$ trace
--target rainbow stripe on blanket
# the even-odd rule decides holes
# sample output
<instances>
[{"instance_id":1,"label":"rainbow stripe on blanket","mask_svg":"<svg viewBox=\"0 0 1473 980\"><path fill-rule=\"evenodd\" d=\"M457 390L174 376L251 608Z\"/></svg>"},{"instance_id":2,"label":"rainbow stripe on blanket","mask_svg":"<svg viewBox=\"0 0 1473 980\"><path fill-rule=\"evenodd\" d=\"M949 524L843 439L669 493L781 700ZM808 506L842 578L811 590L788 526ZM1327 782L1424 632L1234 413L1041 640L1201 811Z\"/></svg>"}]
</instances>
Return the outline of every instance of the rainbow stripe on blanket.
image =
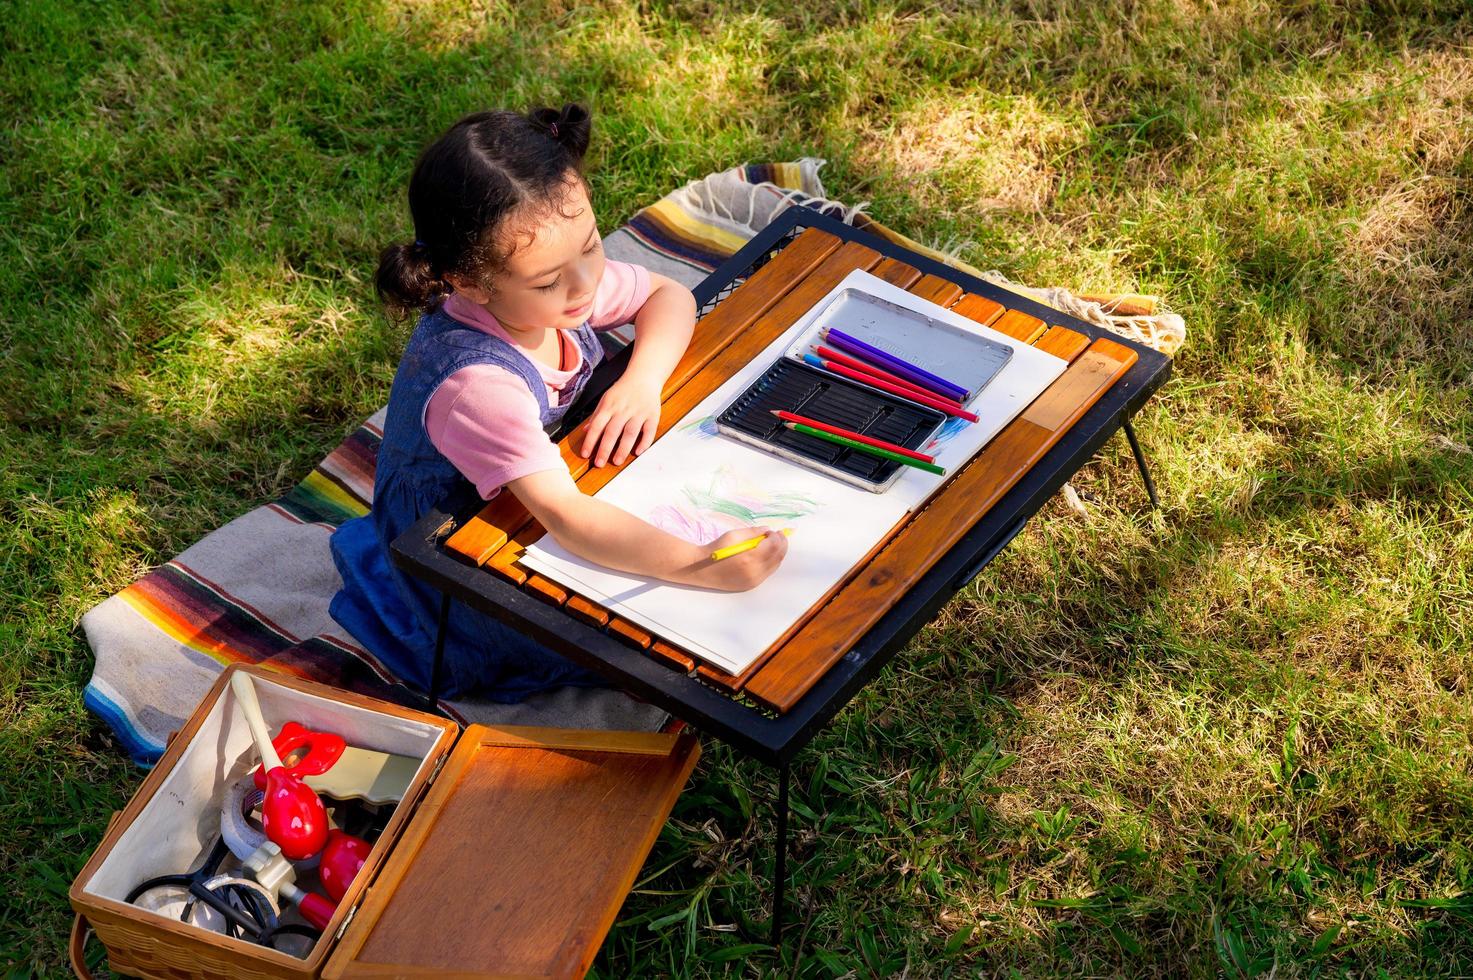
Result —
<instances>
[{"instance_id":1,"label":"rainbow stripe on blanket","mask_svg":"<svg viewBox=\"0 0 1473 980\"><path fill-rule=\"evenodd\" d=\"M335 634L322 632L303 637L293 631L289 616L245 599L222 576L208 577L191 560L193 548L124 589L107 602L125 604L156 636L160 657L183 655L197 663L210 662L222 668L236 662L266 665L290 675L312 679L369 696L393 698L394 677L365 650ZM285 526L313 525L329 533L344 521L369 512L376 456L383 433L375 424L365 422L290 491L251 516L269 517ZM108 723L134 760L146 766L157 760L165 745L158 732L131 709L134 699L120 696L116 679L96 676L83 695L86 705ZM214 537L232 533L229 524L194 547L206 546ZM100 675L106 647L97 642ZM321 596L322 607L331 598Z\"/></svg>"},{"instance_id":2,"label":"rainbow stripe on blanket","mask_svg":"<svg viewBox=\"0 0 1473 980\"><path fill-rule=\"evenodd\" d=\"M183 562L181 555L120 592L119 597L155 627L181 645L216 661L223 667L235 662L260 663L269 661L287 673L318 678L336 671L341 652L368 659L360 648L337 641L328 644L336 653L330 660L314 661L303 642L261 609L232 594L227 585L209 579ZM291 491L264 508L295 524L317 524L333 530L345 520L368 513L377 451L383 434L377 427L366 424L358 428Z\"/></svg>"}]
</instances>

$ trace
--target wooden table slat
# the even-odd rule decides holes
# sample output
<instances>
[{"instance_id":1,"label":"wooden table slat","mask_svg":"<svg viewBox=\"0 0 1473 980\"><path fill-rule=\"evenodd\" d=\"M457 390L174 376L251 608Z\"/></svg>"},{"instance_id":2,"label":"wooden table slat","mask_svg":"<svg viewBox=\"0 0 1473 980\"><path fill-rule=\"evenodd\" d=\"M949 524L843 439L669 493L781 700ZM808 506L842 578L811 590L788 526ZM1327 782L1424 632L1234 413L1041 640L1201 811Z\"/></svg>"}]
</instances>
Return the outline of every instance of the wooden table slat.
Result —
<instances>
[{"instance_id":1,"label":"wooden table slat","mask_svg":"<svg viewBox=\"0 0 1473 980\"><path fill-rule=\"evenodd\" d=\"M964 294L951 307L952 311L969 318L985 326L992 326L1005 312L1005 308L1000 304L990 299L974 294Z\"/></svg>"},{"instance_id":2,"label":"wooden table slat","mask_svg":"<svg viewBox=\"0 0 1473 980\"><path fill-rule=\"evenodd\" d=\"M1087 348L1090 342L1087 335L1064 327L1052 326L1046 331L1033 346L1041 350L1071 362Z\"/></svg>"},{"instance_id":3,"label":"wooden table slat","mask_svg":"<svg viewBox=\"0 0 1473 980\"><path fill-rule=\"evenodd\" d=\"M920 271L908 264L892 258L886 258L870 271L880 279L904 289L907 289L922 277Z\"/></svg>"},{"instance_id":4,"label":"wooden table slat","mask_svg":"<svg viewBox=\"0 0 1473 980\"><path fill-rule=\"evenodd\" d=\"M990 325L993 329L1031 345L1045 331L1046 326L1042 320L1017 310L1008 309Z\"/></svg>"},{"instance_id":5,"label":"wooden table slat","mask_svg":"<svg viewBox=\"0 0 1473 980\"><path fill-rule=\"evenodd\" d=\"M536 597L555 606L563 606L571 595L567 590L557 583L540 575L534 573L529 575L523 585L525 589Z\"/></svg>"},{"instance_id":6,"label":"wooden table slat","mask_svg":"<svg viewBox=\"0 0 1473 980\"><path fill-rule=\"evenodd\" d=\"M692 670L695 666L695 662L692 657L683 651L659 639L653 639L649 649L650 654L672 666L685 672Z\"/></svg>"},{"instance_id":7,"label":"wooden table slat","mask_svg":"<svg viewBox=\"0 0 1473 980\"><path fill-rule=\"evenodd\" d=\"M510 492L502 492L491 500L480 512L454 532L445 543L446 550L453 556L477 566L486 564L505 543L511 530L526 518L526 510Z\"/></svg>"},{"instance_id":8,"label":"wooden table slat","mask_svg":"<svg viewBox=\"0 0 1473 980\"><path fill-rule=\"evenodd\" d=\"M1104 338L1094 341L1037 400L986 446L922 512L889 541L883 551L870 563L750 680L745 689L751 697L781 712L790 709L890 608L889 597L910 588L1021 479L1135 362L1134 350Z\"/></svg>"},{"instance_id":9,"label":"wooden table slat","mask_svg":"<svg viewBox=\"0 0 1473 980\"><path fill-rule=\"evenodd\" d=\"M517 563L528 545L539 538L545 531L536 521L531 521L512 533L507 543L500 549L485 563L485 567L510 579L517 584L525 584L529 572Z\"/></svg>"},{"instance_id":10,"label":"wooden table slat","mask_svg":"<svg viewBox=\"0 0 1473 980\"><path fill-rule=\"evenodd\" d=\"M579 595L573 594L567 600L566 609L571 614L598 627L602 627L609 623L611 617L608 611L596 603Z\"/></svg>"},{"instance_id":11,"label":"wooden table slat","mask_svg":"<svg viewBox=\"0 0 1473 980\"><path fill-rule=\"evenodd\" d=\"M619 617L613 617L608 625L608 632L632 646L646 650L650 647L653 640L650 634L639 627Z\"/></svg>"},{"instance_id":12,"label":"wooden table slat","mask_svg":"<svg viewBox=\"0 0 1473 980\"><path fill-rule=\"evenodd\" d=\"M963 289L954 283L938 276L927 274L908 287L908 291L921 298L943 307L949 307L963 295Z\"/></svg>"}]
</instances>

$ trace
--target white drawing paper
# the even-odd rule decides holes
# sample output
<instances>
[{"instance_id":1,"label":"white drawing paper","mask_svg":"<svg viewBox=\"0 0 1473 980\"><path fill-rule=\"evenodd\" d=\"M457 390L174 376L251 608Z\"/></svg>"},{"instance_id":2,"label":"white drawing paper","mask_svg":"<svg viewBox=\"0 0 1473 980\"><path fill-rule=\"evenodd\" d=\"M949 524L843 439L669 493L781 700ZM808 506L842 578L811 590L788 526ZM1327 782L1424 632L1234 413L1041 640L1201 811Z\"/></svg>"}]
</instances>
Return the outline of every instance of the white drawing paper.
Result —
<instances>
[{"instance_id":1,"label":"white drawing paper","mask_svg":"<svg viewBox=\"0 0 1473 980\"><path fill-rule=\"evenodd\" d=\"M862 558L877 538L906 516L904 503L849 485L722 437L697 422L691 430L670 432L599 492L598 496L688 541L705 544L731 529L758 525L792 529L787 557L777 572L756 589L743 593L725 593L681 586L613 571L580 558L545 538L528 551L524 563L724 670L738 674Z\"/></svg>"}]
</instances>

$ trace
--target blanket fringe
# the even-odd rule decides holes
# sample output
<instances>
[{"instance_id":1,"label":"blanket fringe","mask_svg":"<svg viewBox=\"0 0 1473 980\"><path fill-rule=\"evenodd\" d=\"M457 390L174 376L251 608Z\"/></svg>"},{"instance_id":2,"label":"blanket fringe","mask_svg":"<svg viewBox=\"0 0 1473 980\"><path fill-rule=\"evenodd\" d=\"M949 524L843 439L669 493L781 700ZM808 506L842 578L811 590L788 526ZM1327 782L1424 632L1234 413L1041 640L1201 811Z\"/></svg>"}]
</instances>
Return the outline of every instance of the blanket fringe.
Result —
<instances>
[{"instance_id":1,"label":"blanket fringe","mask_svg":"<svg viewBox=\"0 0 1473 980\"><path fill-rule=\"evenodd\" d=\"M1186 327L1184 319L1177 313L1162 309L1159 298L1130 293L1081 296L1064 287L1054 286L1039 288L1013 282L996 269L982 272L982 278L1014 291L1030 296L1047 305L1117 334L1136 340L1168 355L1172 355L1185 343Z\"/></svg>"}]
</instances>

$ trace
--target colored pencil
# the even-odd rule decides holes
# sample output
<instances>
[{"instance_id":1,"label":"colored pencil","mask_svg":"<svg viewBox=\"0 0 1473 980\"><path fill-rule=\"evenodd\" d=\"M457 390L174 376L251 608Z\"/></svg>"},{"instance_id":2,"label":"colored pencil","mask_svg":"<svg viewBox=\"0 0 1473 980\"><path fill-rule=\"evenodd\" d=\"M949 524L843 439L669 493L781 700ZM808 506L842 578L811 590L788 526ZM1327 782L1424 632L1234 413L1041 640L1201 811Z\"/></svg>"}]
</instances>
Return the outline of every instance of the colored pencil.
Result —
<instances>
[{"instance_id":1,"label":"colored pencil","mask_svg":"<svg viewBox=\"0 0 1473 980\"><path fill-rule=\"evenodd\" d=\"M971 392L965 388L929 372L905 360L862 341L832 327L826 329L826 337L833 346L837 346L855 356L872 361L883 367L908 379L935 394L964 402Z\"/></svg>"},{"instance_id":2,"label":"colored pencil","mask_svg":"<svg viewBox=\"0 0 1473 980\"><path fill-rule=\"evenodd\" d=\"M901 388L875 377L820 358L812 354L804 354L804 360L809 364L829 370L839 375L887 392L901 398L974 423L978 422L978 418L975 414L956 407L955 403L930 395L921 395L908 389Z\"/></svg>"},{"instance_id":3,"label":"colored pencil","mask_svg":"<svg viewBox=\"0 0 1473 980\"><path fill-rule=\"evenodd\" d=\"M794 431L831 442L858 451L940 475L946 475L946 470L938 465L921 461L831 433L794 422L784 422L785 426Z\"/></svg>"},{"instance_id":4,"label":"colored pencil","mask_svg":"<svg viewBox=\"0 0 1473 980\"><path fill-rule=\"evenodd\" d=\"M934 463L935 459L933 456L917 452L906 447L836 426L782 410L771 410L773 414L783 421L801 424L848 438L925 462Z\"/></svg>"},{"instance_id":5,"label":"colored pencil","mask_svg":"<svg viewBox=\"0 0 1473 980\"><path fill-rule=\"evenodd\" d=\"M955 401L935 394L898 376L857 358L850 357L820 344L815 347L816 351L820 356L856 370L869 374L929 397L943 398L943 400ZM957 408L963 407L960 402L955 402Z\"/></svg>"},{"instance_id":6,"label":"colored pencil","mask_svg":"<svg viewBox=\"0 0 1473 980\"><path fill-rule=\"evenodd\" d=\"M719 561L753 549L760 545L769 535L763 534L712 552L710 557L714 561ZM780 533L785 536L789 536L792 528L783 528Z\"/></svg>"}]
</instances>

